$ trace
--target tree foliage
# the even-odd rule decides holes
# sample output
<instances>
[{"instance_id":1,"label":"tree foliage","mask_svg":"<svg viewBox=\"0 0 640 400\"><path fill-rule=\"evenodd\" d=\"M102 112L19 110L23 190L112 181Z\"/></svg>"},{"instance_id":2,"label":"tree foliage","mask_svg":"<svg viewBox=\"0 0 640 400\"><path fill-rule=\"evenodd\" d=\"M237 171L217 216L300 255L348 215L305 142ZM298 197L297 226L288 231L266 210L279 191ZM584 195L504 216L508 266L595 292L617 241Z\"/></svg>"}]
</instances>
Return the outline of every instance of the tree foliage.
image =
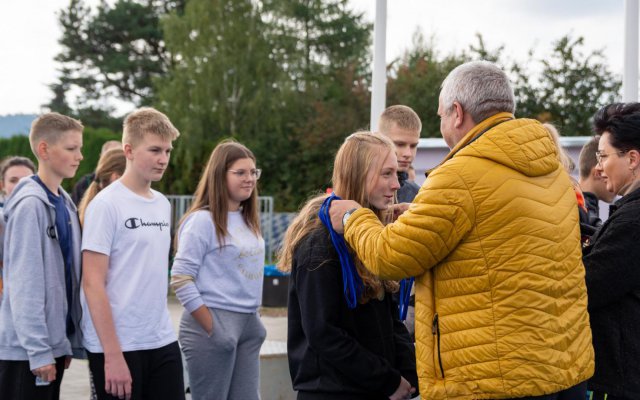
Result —
<instances>
[{"instance_id":1,"label":"tree foliage","mask_svg":"<svg viewBox=\"0 0 640 400\"><path fill-rule=\"evenodd\" d=\"M165 77L158 79L159 95L158 104L170 117L184 135L177 144L171 164L175 166L169 189L174 192L183 193L192 192L209 153L219 140L230 137L245 142L256 134L271 132L279 128L273 122L278 115L280 91L277 66L270 56L270 49L264 35L265 29L259 16L250 0L230 2L203 0L192 0L188 4L183 15L173 14L163 21L167 45L174 55L176 62Z\"/></svg>"},{"instance_id":2,"label":"tree foliage","mask_svg":"<svg viewBox=\"0 0 640 400\"><path fill-rule=\"evenodd\" d=\"M553 44L550 56L535 58L530 52L530 61L522 65L513 64L512 69L516 79L515 92L518 103L517 112L519 116L525 116L556 124L564 136L589 135L591 131L591 117L601 106L618 100L621 84L620 79L609 70L602 51L598 50L585 54L583 37L574 38L568 35L561 38ZM540 67L542 73L536 74L532 72L532 65Z\"/></svg>"},{"instance_id":3,"label":"tree foliage","mask_svg":"<svg viewBox=\"0 0 640 400\"><path fill-rule=\"evenodd\" d=\"M66 179L63 183L65 189L70 190L78 179L94 170L97 164L102 145L107 141L112 140L121 140L121 135L105 129L95 129L87 126L83 133L83 144L82 153L84 158L81 162L75 177L71 179ZM28 135L18 135L8 138L0 138L0 161L6 157L17 155L30 158L37 166L37 161L30 147Z\"/></svg>"},{"instance_id":4,"label":"tree foliage","mask_svg":"<svg viewBox=\"0 0 640 400\"><path fill-rule=\"evenodd\" d=\"M211 149L222 139L231 137L244 143L253 149L265 172L260 184L263 193L276 195L279 208L296 208L308 194L330 185L327 178L335 151L346 135L365 125L368 105L366 56L371 27L346 8L346 1L266 1L259 3L252 1L190 0L182 14L174 13L163 21L166 45L176 61L164 78L158 79L158 106L168 114L182 133L172 159L173 175L166 182L168 192L192 193Z\"/></svg>"},{"instance_id":5,"label":"tree foliage","mask_svg":"<svg viewBox=\"0 0 640 400\"><path fill-rule=\"evenodd\" d=\"M175 144L172 167L160 186L168 193L191 194L213 147L222 139L232 137L252 148L265 172L260 182L261 193L275 196L278 209L296 209L307 196L330 185L331 168L335 151L349 133L368 127L370 99L371 24L348 7L348 0L118 0L89 7L87 0L71 0L70 5L59 14L63 28L60 81L50 85L54 95L49 108L83 119L84 125L119 130L121 118L116 118L110 97L139 105L154 105L167 114L183 134ZM564 135L588 135L590 118L598 107L617 98L621 81L610 72L600 51L585 52L583 38L567 36L559 39L545 56L531 56L524 64L504 58L504 46L489 48L480 34L467 49L457 52L437 51L437 37L426 39L419 32L406 52L388 66L387 104L405 104L415 109L423 120L423 137L440 137L437 110L440 84L454 67L469 60L484 59L501 64L513 79L517 103L517 115L556 123ZM77 98L70 98L70 93L80 93Z\"/></svg>"},{"instance_id":6,"label":"tree foliage","mask_svg":"<svg viewBox=\"0 0 640 400\"><path fill-rule=\"evenodd\" d=\"M417 32L414 36L412 49L405 52L402 58L394 61L390 66L387 90L388 105L397 104L403 104L413 108L420 117L423 124L422 137L440 137L440 122L437 116L438 102L441 83L451 70L460 64L470 59L465 53L456 54L454 53L442 56L437 52L434 37L427 41L421 33Z\"/></svg>"},{"instance_id":7,"label":"tree foliage","mask_svg":"<svg viewBox=\"0 0 640 400\"><path fill-rule=\"evenodd\" d=\"M95 8L90 7L85 0L71 0L68 7L61 11L59 18L63 33L60 43L63 50L55 59L61 64L61 80L53 84L54 99L46 106L55 111L63 111L93 122L113 127L114 121L109 118L115 113L115 108L105 100L115 98L138 105L150 105L155 99L154 78L165 74L173 61L171 56L166 50L159 21L161 16L172 11L178 12L184 8L184 0L119 0L114 3L100 1ZM68 97L70 92L79 94L70 102L74 105L69 107Z\"/></svg>"},{"instance_id":8,"label":"tree foliage","mask_svg":"<svg viewBox=\"0 0 640 400\"><path fill-rule=\"evenodd\" d=\"M440 55L436 50L436 39L426 40L418 33L414 38L413 47L391 65L388 87L388 104L405 104L413 107L423 120L423 137L439 137L439 119L436 114L441 83L449 72L459 64L473 60L489 60L502 66L512 79L516 100L516 113L518 117L526 117L556 124L564 136L589 135L592 116L598 108L619 98L620 79L610 72L600 50L584 53L584 38L565 36L552 44L550 56L536 58L531 51L529 60L522 64L512 60L506 60L503 54L504 47L489 49L480 34L465 52Z\"/></svg>"}]
</instances>

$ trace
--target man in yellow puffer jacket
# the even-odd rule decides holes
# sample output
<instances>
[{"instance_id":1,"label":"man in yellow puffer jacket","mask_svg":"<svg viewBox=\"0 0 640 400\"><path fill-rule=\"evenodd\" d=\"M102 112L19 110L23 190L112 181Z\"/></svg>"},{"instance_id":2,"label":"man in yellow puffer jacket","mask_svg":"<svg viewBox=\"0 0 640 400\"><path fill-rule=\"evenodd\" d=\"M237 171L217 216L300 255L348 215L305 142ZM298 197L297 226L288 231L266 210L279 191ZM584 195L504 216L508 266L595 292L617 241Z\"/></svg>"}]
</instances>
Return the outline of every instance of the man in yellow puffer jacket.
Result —
<instances>
[{"instance_id":1,"label":"man in yellow puffer jacket","mask_svg":"<svg viewBox=\"0 0 640 400\"><path fill-rule=\"evenodd\" d=\"M515 103L512 89L504 72L493 64L482 61L463 64L452 71L442 85L438 113L441 118L441 132L451 151L442 163L432 171L414 201L395 223L383 226L372 212L352 201L334 201L330 210L334 229L344 232L346 240L369 270L387 280L416 276L416 353L421 396L425 399L500 399L532 397L536 399L584 399L587 379L593 375L594 361L581 250L577 203L571 181L559 162L550 136L536 120L514 118Z\"/></svg>"}]
</instances>

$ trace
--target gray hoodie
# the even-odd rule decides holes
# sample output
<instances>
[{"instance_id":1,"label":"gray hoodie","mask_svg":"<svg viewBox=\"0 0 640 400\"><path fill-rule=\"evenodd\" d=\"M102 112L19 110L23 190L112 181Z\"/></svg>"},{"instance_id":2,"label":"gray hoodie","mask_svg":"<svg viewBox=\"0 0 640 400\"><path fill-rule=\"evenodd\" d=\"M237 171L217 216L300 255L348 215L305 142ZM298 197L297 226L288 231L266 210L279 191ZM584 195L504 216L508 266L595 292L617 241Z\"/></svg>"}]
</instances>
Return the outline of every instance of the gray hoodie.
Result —
<instances>
[{"instance_id":1,"label":"gray hoodie","mask_svg":"<svg viewBox=\"0 0 640 400\"><path fill-rule=\"evenodd\" d=\"M81 316L80 297L80 254L81 234L76 208L67 193L60 189L71 217L73 264L73 290L72 319L76 328L75 333L68 338L66 332L67 306L63 255L57 239L55 224L55 207L49 202L46 192L35 180L30 178L21 180L5 203L4 216L6 224L3 261L4 294L0 307L0 360L28 360L32 370L55 362L54 358L69 355L82 358L84 354L81 344L80 320Z\"/></svg>"}]
</instances>

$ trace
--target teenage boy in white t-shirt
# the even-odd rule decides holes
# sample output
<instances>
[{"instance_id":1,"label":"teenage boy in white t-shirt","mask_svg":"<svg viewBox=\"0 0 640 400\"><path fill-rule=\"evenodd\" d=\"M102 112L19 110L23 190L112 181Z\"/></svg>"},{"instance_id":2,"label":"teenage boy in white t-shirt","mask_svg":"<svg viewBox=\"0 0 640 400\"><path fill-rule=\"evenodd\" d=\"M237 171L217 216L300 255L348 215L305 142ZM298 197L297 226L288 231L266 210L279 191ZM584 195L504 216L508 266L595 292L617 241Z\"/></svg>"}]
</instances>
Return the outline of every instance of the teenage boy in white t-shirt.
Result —
<instances>
[{"instance_id":1,"label":"teenage boy in white t-shirt","mask_svg":"<svg viewBox=\"0 0 640 400\"><path fill-rule=\"evenodd\" d=\"M99 399L184 399L184 391L181 356L167 307L168 265L170 246L170 204L164 195L150 188L152 183L161 179L168 164L173 141L179 136L179 132L164 114L152 108L142 108L128 115L124 122L123 147L127 161L126 169L122 177L101 191L86 209L82 244L83 256L83 312L92 318L83 318L84 344L88 352L90 365Z\"/></svg>"}]
</instances>

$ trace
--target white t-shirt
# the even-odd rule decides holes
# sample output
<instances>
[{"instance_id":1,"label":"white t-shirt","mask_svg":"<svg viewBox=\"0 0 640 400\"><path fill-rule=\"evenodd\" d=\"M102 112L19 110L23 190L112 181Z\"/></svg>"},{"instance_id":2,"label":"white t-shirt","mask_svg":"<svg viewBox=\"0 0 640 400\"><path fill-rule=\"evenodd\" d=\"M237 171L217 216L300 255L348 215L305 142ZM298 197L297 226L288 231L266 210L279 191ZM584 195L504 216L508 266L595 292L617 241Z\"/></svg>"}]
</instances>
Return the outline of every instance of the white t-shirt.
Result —
<instances>
[{"instance_id":1,"label":"white t-shirt","mask_svg":"<svg viewBox=\"0 0 640 400\"><path fill-rule=\"evenodd\" d=\"M118 180L100 192L86 209L82 245L82 250L89 250L109 256L106 289L111 307L116 333L123 351L149 350L159 348L176 341L167 306L168 274L168 264L171 238L170 233L171 209L170 203L161 193L152 190L153 198L149 199L135 194ZM98 353L103 350L93 324L84 292L81 296L83 310L82 327L84 335L84 345L88 351ZM91 264L82 267L91 269Z\"/></svg>"}]
</instances>

